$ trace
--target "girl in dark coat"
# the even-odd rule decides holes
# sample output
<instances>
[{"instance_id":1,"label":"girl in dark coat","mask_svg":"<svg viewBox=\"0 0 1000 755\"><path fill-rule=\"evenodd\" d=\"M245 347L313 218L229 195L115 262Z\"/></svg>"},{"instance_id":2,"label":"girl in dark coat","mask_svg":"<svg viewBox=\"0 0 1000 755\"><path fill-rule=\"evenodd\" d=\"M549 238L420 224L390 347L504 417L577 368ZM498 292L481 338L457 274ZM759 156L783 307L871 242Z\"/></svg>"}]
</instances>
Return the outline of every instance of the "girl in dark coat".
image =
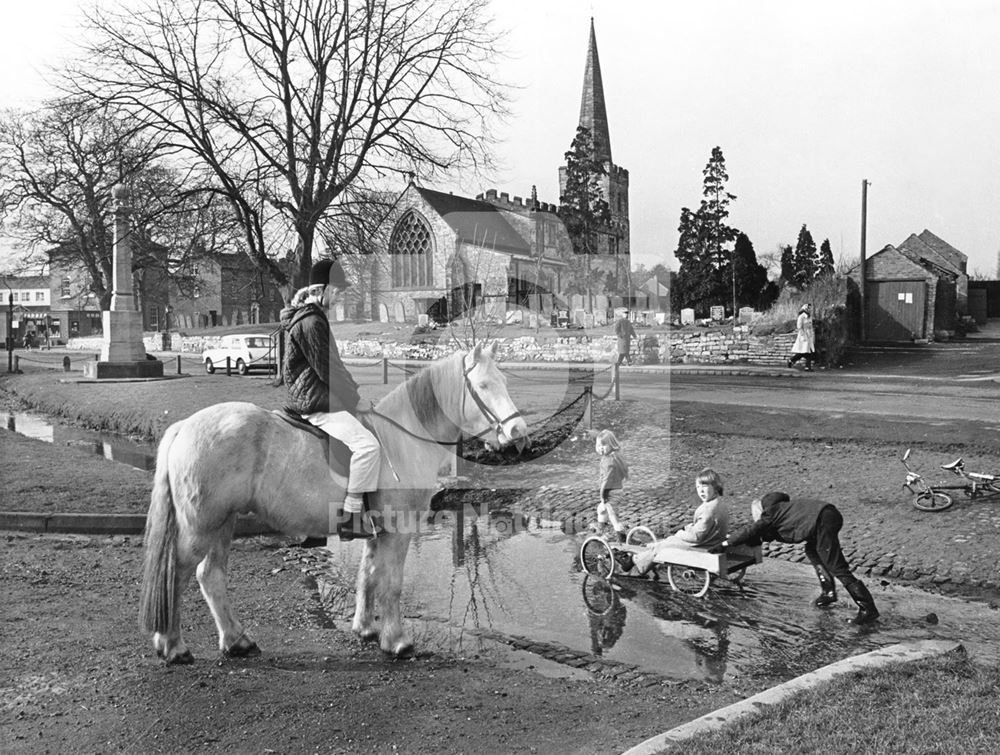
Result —
<instances>
[{"instance_id":1,"label":"girl in dark coat","mask_svg":"<svg viewBox=\"0 0 1000 755\"><path fill-rule=\"evenodd\" d=\"M800 499L793 502L784 492L772 492L751 503L753 523L724 540L721 547L745 543L758 546L762 541L778 541L788 543L805 543L805 554L816 571L822 590L821 594L815 601L816 607L825 607L837 601L834 576L841 582L859 608L858 615L849 621L856 624L864 624L875 620L879 614L869 590L852 573L839 543L839 532L843 523L842 515L833 504L820 500Z\"/></svg>"}]
</instances>

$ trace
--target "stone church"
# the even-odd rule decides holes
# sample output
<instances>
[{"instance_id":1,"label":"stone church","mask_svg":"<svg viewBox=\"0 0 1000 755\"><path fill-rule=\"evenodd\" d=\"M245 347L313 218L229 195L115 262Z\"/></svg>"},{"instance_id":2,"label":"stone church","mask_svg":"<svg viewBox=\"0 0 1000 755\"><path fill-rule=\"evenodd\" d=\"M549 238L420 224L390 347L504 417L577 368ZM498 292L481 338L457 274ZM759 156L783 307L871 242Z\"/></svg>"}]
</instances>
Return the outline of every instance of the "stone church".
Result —
<instances>
[{"instance_id":1,"label":"stone church","mask_svg":"<svg viewBox=\"0 0 1000 755\"><path fill-rule=\"evenodd\" d=\"M514 196L491 189L472 198L434 190L411 183L395 202L385 224L386 250L370 274L374 314L384 320L419 320L423 314L437 320L448 320L476 306L488 317L503 319L509 311L525 307L548 314L554 310L574 306L564 293L572 247L554 203L539 201L534 186L528 196ZM591 131L596 157L603 163L602 190L612 212L612 225L598 237L598 253L589 260L591 268L627 277L630 268L628 171L613 162L609 127L594 24L591 19L579 123ZM608 297L599 296L594 309L611 304ZM560 171L560 192L565 187L565 166Z\"/></svg>"}]
</instances>

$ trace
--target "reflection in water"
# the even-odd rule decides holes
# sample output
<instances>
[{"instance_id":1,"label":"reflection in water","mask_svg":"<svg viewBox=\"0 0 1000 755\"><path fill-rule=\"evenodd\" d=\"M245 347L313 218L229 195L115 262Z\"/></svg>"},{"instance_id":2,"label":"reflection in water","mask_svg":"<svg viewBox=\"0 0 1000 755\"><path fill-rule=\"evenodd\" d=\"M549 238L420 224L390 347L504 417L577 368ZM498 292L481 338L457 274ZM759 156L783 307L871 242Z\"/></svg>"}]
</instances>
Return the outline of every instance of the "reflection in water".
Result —
<instances>
[{"instance_id":1,"label":"reflection in water","mask_svg":"<svg viewBox=\"0 0 1000 755\"><path fill-rule=\"evenodd\" d=\"M155 449L152 445L135 442L125 438L106 433L99 433L55 422L44 416L20 412L0 412L0 416L4 417L6 429L31 438L59 445L70 445L85 449L99 456L146 471L152 471L155 467Z\"/></svg>"},{"instance_id":2,"label":"reflection in water","mask_svg":"<svg viewBox=\"0 0 1000 755\"><path fill-rule=\"evenodd\" d=\"M809 567L773 558L749 569L740 587L726 580L714 582L704 599L675 593L666 582L626 578L610 583L589 577L579 569L578 552L582 539L508 511L482 514L468 508L463 511L439 511L428 518L413 542L407 561L402 602L420 648L479 649L483 636L524 638L550 648L564 646L578 655L594 655L673 678L718 681L730 675L788 678L837 659L903 641L932 638L960 638L976 656L996 656L1000 635L994 610L902 587L878 587L875 596L884 615L874 628L857 628L845 622L855 612L846 598L827 611L812 607L816 581ZM361 548L333 541L330 564L335 596L328 608L337 619L353 615L353 584ZM935 626L923 619L933 610L941 619Z\"/></svg>"}]
</instances>

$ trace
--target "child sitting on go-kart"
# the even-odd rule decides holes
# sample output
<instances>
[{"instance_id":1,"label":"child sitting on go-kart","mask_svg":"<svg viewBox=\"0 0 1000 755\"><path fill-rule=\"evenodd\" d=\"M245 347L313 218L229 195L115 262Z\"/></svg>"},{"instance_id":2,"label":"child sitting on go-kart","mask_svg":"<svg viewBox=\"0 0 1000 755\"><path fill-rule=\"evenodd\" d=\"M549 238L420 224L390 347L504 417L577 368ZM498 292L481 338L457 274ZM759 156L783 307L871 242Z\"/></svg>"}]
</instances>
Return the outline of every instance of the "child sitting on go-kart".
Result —
<instances>
[{"instance_id":1,"label":"child sitting on go-kart","mask_svg":"<svg viewBox=\"0 0 1000 755\"><path fill-rule=\"evenodd\" d=\"M723 483L720 475L709 467L699 473L695 481L696 493L701 502L694 512L693 521L672 535L651 545L642 551L633 555L633 560L636 572L640 575L644 574L649 570L661 548L676 547L694 547L709 548L720 545L727 535L729 523L728 506L722 501L723 491Z\"/></svg>"}]
</instances>

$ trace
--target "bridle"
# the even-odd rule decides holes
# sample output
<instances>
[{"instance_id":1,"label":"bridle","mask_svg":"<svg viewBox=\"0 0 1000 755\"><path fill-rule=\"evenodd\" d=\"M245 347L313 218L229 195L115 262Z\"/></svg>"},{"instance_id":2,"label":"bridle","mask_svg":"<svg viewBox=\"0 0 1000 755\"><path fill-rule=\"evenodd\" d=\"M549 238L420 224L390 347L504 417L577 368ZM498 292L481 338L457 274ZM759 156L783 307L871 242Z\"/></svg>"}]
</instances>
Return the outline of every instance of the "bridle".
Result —
<instances>
[{"instance_id":1,"label":"bridle","mask_svg":"<svg viewBox=\"0 0 1000 755\"><path fill-rule=\"evenodd\" d=\"M476 362L470 367L463 366L463 381L465 389L462 395L462 413L464 417L466 396L470 396L480 411L490 424L486 429L474 435L468 436L469 439L477 439L492 431L496 433L499 439L503 424L511 420L523 416L519 410L502 419L492 411L476 390L469 376L475 368ZM415 439L444 446L457 446L461 441L444 441L434 438L424 437L407 428L392 418L376 410L373 402L372 407L362 413L377 416Z\"/></svg>"},{"instance_id":2,"label":"bridle","mask_svg":"<svg viewBox=\"0 0 1000 755\"><path fill-rule=\"evenodd\" d=\"M514 412L504 419L500 419L487 405L476 390L469 376L471 372L475 367L476 362L470 367L463 369L463 379L466 389L463 393L462 404L462 412L464 417L465 409L465 396L470 395L480 411L490 423L490 427L483 431L471 437L477 438L493 430L499 439L503 424L511 420L523 416L519 410Z\"/></svg>"}]
</instances>

